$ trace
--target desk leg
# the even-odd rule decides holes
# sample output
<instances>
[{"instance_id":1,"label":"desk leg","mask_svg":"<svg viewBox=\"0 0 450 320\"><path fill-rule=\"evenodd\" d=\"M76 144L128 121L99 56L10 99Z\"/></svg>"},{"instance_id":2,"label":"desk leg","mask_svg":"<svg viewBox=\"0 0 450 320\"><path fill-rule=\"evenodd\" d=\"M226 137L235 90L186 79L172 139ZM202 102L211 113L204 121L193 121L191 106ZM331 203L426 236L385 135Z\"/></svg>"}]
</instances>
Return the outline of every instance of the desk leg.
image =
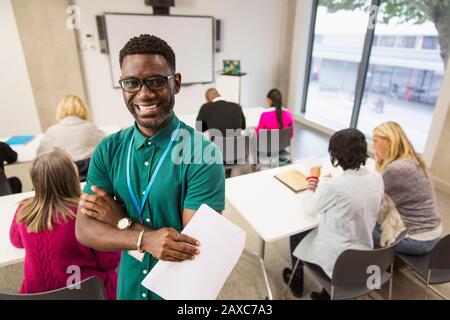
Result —
<instances>
[{"instance_id":1,"label":"desk leg","mask_svg":"<svg viewBox=\"0 0 450 320\"><path fill-rule=\"evenodd\" d=\"M255 255L259 259L264 278L268 296L266 299L273 300L273 297L270 285L265 266L264 262L265 248L265 242L263 239L259 239L261 240L258 252L250 251L251 254Z\"/></svg>"},{"instance_id":2,"label":"desk leg","mask_svg":"<svg viewBox=\"0 0 450 320\"><path fill-rule=\"evenodd\" d=\"M268 298L269 300L273 300L273 297L269 281L266 270L264 262L265 250L265 242L262 238L261 240L261 244L260 248L259 257L264 278L268 294Z\"/></svg>"}]
</instances>

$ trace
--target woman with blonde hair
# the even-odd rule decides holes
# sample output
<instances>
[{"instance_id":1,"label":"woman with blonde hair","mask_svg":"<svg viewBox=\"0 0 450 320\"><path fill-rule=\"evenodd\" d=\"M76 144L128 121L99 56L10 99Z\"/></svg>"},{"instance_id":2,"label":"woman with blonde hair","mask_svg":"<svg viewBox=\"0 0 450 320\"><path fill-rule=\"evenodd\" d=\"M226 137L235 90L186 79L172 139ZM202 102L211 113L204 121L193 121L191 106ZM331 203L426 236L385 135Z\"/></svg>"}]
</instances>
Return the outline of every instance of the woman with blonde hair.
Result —
<instances>
[{"instance_id":1,"label":"woman with blonde hair","mask_svg":"<svg viewBox=\"0 0 450 320\"><path fill-rule=\"evenodd\" d=\"M438 209L433 183L424 160L419 156L399 124L390 121L382 124L375 128L373 132L373 150L376 162L376 169L382 173L386 193L392 200L400 214L402 220L408 230L408 237L399 243L396 247L396 251L405 254L418 255L430 252L439 240L442 233L442 224ZM375 244L379 243L380 233L377 227L374 233Z\"/></svg>"},{"instance_id":2,"label":"woman with blonde hair","mask_svg":"<svg viewBox=\"0 0 450 320\"><path fill-rule=\"evenodd\" d=\"M73 276L73 267L77 267L80 277L80 281L91 276L97 276L104 284L109 299L116 299L117 276L116 271L120 258L120 253L112 252L100 252L81 245L77 240L75 234L75 221L78 204L81 192L75 165L69 155L61 149L56 148L41 154L34 160L30 173L36 196L21 201L10 229L10 241L16 247L25 249L24 279L19 293L32 293L43 292L65 287L72 282L67 280Z\"/></svg>"},{"instance_id":3,"label":"woman with blonde hair","mask_svg":"<svg viewBox=\"0 0 450 320\"><path fill-rule=\"evenodd\" d=\"M87 171L89 161L95 148L105 135L96 125L88 121L89 113L86 105L79 97L72 95L65 95L57 107L56 118L58 123L48 128L38 148L37 153L39 154L52 148L57 147L67 152L74 160L77 164L80 170L80 174L84 176ZM80 180L84 181L84 177Z\"/></svg>"}]
</instances>

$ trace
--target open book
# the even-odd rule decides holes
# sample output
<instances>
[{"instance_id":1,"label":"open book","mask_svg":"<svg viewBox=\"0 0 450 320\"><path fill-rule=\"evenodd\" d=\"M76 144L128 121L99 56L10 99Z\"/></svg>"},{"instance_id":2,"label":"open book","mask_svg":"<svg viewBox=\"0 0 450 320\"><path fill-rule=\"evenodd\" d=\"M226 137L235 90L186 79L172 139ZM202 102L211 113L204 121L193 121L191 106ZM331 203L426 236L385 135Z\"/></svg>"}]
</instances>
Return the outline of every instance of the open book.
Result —
<instances>
[{"instance_id":1,"label":"open book","mask_svg":"<svg viewBox=\"0 0 450 320\"><path fill-rule=\"evenodd\" d=\"M306 189L308 184L308 183L305 176L300 172L294 169L287 171L274 176L277 179L288 187L295 192L298 192Z\"/></svg>"}]
</instances>

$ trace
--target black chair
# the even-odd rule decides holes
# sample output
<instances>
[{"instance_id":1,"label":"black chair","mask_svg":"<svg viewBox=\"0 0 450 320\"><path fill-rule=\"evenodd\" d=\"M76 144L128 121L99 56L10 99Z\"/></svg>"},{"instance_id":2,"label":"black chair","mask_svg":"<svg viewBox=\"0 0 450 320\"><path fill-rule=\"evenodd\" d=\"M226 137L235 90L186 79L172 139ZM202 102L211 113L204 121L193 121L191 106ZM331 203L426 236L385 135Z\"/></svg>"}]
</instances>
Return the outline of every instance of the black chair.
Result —
<instances>
[{"instance_id":1,"label":"black chair","mask_svg":"<svg viewBox=\"0 0 450 320\"><path fill-rule=\"evenodd\" d=\"M387 247L370 250L359 250L349 249L340 254L335 263L331 280L328 276L319 266L307 262L303 262L320 284L330 295L332 300L337 300L352 299L366 295L377 289L368 286L368 280L374 267L380 271L380 280L379 278L380 287L389 281L389 301L392 297L393 268L395 252L395 245L400 241L404 239L407 233L407 229L399 235L394 243ZM290 286L294 273L291 274L285 294ZM300 261L298 258L293 270L296 270Z\"/></svg>"},{"instance_id":2,"label":"black chair","mask_svg":"<svg viewBox=\"0 0 450 320\"><path fill-rule=\"evenodd\" d=\"M81 287L78 289L75 288L71 289L67 287L51 291L41 293L27 294L10 294L0 293L0 300L107 300L107 296L103 284L97 277L93 276L82 281L77 284Z\"/></svg>"},{"instance_id":3,"label":"black chair","mask_svg":"<svg viewBox=\"0 0 450 320\"><path fill-rule=\"evenodd\" d=\"M8 179L5 174L3 169L0 169L0 196L8 195L12 194L12 192Z\"/></svg>"},{"instance_id":4,"label":"black chair","mask_svg":"<svg viewBox=\"0 0 450 320\"><path fill-rule=\"evenodd\" d=\"M425 296L426 300L428 297L429 287L437 294L443 298L449 299L433 287L430 285L450 282L450 235L447 235L439 240L439 241L430 253L422 255L409 255L398 253L395 255L406 264L420 279L426 283Z\"/></svg>"},{"instance_id":5,"label":"black chair","mask_svg":"<svg viewBox=\"0 0 450 320\"><path fill-rule=\"evenodd\" d=\"M224 164L225 174L227 178L231 176L232 170L249 164L248 162L250 146L250 137L243 135L235 135L230 137L214 136L210 136L211 140L217 145L222 154Z\"/></svg>"},{"instance_id":6,"label":"black chair","mask_svg":"<svg viewBox=\"0 0 450 320\"><path fill-rule=\"evenodd\" d=\"M91 158L87 158L89 159L78 160L80 161L75 161L75 163L78 169L79 174L79 178L80 182L84 182L87 180L87 176L90 162Z\"/></svg>"},{"instance_id":7,"label":"black chair","mask_svg":"<svg viewBox=\"0 0 450 320\"><path fill-rule=\"evenodd\" d=\"M278 130L260 130L258 136L256 144L257 144L257 155L258 163L263 163L269 160L270 166L271 168L275 162L278 166L281 159L282 162L291 163L291 151L290 153L292 126L284 129ZM289 148L289 152L285 149Z\"/></svg>"}]
</instances>

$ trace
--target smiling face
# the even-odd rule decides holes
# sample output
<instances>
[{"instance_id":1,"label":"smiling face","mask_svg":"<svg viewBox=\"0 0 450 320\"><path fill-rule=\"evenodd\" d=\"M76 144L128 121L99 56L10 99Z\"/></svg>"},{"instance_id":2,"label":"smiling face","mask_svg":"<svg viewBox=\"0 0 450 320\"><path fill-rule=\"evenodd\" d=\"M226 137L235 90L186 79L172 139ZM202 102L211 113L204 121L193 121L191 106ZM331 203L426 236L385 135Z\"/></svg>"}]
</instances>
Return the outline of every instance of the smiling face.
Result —
<instances>
[{"instance_id":1,"label":"smiling face","mask_svg":"<svg viewBox=\"0 0 450 320\"><path fill-rule=\"evenodd\" d=\"M168 80L167 87L162 89L152 90L143 85L139 92L133 93L123 91L123 97L128 109L136 121L139 129L146 136L152 136L167 124L172 119L175 100L174 95L179 92L181 84L181 75L177 73ZM150 77L171 75L173 72L163 56L154 54L137 54L125 56L121 67L122 74L121 79L127 79L134 78L142 80Z\"/></svg>"}]
</instances>

